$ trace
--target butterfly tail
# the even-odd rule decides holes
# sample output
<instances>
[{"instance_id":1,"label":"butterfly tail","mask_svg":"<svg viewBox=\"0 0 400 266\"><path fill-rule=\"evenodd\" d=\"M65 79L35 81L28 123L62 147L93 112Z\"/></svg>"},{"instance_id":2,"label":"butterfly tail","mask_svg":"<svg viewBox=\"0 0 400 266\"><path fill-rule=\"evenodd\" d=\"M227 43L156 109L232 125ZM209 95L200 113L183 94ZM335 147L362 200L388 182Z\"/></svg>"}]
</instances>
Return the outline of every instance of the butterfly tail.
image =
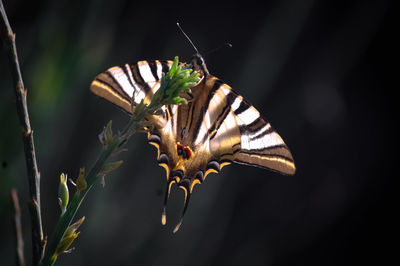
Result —
<instances>
[{"instance_id":1,"label":"butterfly tail","mask_svg":"<svg viewBox=\"0 0 400 266\"><path fill-rule=\"evenodd\" d=\"M183 221L183 218L186 212L190 199L191 194L190 187L191 183L189 179L184 179L179 183L179 187L183 189L185 192L184 206L183 209L181 217L178 223L175 227L173 231L173 233L176 233L179 229Z\"/></svg>"},{"instance_id":2,"label":"butterfly tail","mask_svg":"<svg viewBox=\"0 0 400 266\"><path fill-rule=\"evenodd\" d=\"M167 204L171 189L173 183L177 182L176 181L175 179L169 179L167 182L167 186L165 195L164 200L163 208L162 213L161 221L162 225L165 225L166 223L166 212Z\"/></svg>"}]
</instances>

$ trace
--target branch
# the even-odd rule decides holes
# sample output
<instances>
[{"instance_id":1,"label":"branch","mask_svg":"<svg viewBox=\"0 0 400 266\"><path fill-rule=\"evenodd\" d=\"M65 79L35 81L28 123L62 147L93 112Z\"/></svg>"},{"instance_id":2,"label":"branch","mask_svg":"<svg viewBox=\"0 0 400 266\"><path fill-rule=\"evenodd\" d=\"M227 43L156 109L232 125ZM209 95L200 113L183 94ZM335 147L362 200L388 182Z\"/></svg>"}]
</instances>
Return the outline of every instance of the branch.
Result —
<instances>
[{"instance_id":1,"label":"branch","mask_svg":"<svg viewBox=\"0 0 400 266\"><path fill-rule=\"evenodd\" d=\"M104 148L98 158L96 162L87 175L81 172L76 183L77 190L69 203L60 196L61 203L69 204L66 211L62 213L46 248L45 254L41 264L43 266L53 265L60 254L65 251L76 237L75 233L76 229L67 232L73 219L85 197L92 187L96 183L108 172L114 169L120 165L122 161L107 164L108 159L122 149L132 135L142 128L145 123L146 118L156 114L158 109L165 105L184 103L184 99L177 96L183 92L190 92L190 88L194 86L200 79L197 73L193 73L189 67L182 69L178 64L178 59L176 56L174 62L168 74L164 75L161 81L160 88L153 97L151 103L147 106L142 102L136 106L130 120L123 131L118 135L113 135L110 122L105 128L100 138ZM68 244L63 246L63 239L67 240ZM70 235L73 238L71 242Z\"/></svg>"},{"instance_id":2,"label":"branch","mask_svg":"<svg viewBox=\"0 0 400 266\"><path fill-rule=\"evenodd\" d=\"M17 261L16 265L19 266L25 266L24 251L24 243L22 234L21 223L21 216L20 207L19 203L18 196L16 189L12 189L11 192L11 199L13 204L14 218L14 223L16 239L16 255Z\"/></svg>"},{"instance_id":3,"label":"branch","mask_svg":"<svg viewBox=\"0 0 400 266\"><path fill-rule=\"evenodd\" d=\"M30 195L30 210L32 235L33 257L33 265L38 265L39 261L41 260L44 243L40 207L40 178L37 165L33 137L33 132L30 125L26 96L27 94L27 90L24 86L20 69L15 41L15 35L11 29L2 1L0 0L0 11L1 15L0 32L1 39L3 39L5 46L8 52L9 61L15 90L17 112L19 119L22 132L26 164Z\"/></svg>"}]
</instances>

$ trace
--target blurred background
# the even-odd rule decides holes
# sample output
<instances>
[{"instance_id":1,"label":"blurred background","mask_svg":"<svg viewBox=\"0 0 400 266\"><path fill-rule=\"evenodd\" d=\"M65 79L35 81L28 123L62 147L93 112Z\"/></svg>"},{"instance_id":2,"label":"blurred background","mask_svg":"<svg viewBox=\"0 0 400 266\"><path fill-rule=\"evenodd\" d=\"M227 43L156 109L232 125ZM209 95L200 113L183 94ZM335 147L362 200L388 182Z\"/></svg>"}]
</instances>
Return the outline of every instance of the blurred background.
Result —
<instances>
[{"instance_id":1,"label":"blurred background","mask_svg":"<svg viewBox=\"0 0 400 266\"><path fill-rule=\"evenodd\" d=\"M70 254L59 257L58 265L352 265L370 262L381 265L391 260L397 251L388 240L394 237L395 190L394 183L394 123L394 69L390 65L395 50L392 37L398 30L393 26L394 8L389 1L266 1L262 5L250 2L237 2L111 1L98 0L84 1L3 1L12 27L16 33L21 69L28 95L29 108L41 178L42 211L45 235L50 235L59 216L57 196L59 176L62 171L75 180L81 167L90 168L102 148L97 136L109 120L113 120L114 130L122 129L129 117L109 103L94 96L89 90L90 83L97 74L112 66L148 59L171 59L178 54L182 62L190 60L193 50L175 25L178 21L202 53L228 42L234 47L221 49L205 58L211 73L225 81L252 103L277 130L291 149L298 169L295 176L283 176L266 170L237 165L226 167L219 175L213 174L200 186L196 186L183 225L176 235L171 234L182 210L183 192L174 188L169 202L166 227L160 223L165 183L164 170L156 164L156 149L146 143L146 136L138 133L127 145L128 151L117 157L126 162L106 178L106 186L97 185L88 195L76 217L86 216L80 235L73 245L76 249ZM0 265L14 265L14 240L9 192L14 186L18 189L22 210L26 256L30 263L30 229L27 202L28 189L23 149L6 53L1 45L0 67Z\"/></svg>"}]
</instances>

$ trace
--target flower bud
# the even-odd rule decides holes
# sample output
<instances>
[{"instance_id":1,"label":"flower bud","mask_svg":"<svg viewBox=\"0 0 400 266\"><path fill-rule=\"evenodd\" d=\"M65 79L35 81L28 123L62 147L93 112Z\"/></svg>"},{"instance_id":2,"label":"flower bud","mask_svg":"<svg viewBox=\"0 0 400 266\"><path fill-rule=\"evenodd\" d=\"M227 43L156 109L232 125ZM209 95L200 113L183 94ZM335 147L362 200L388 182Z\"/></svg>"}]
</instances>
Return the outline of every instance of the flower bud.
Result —
<instances>
[{"instance_id":1,"label":"flower bud","mask_svg":"<svg viewBox=\"0 0 400 266\"><path fill-rule=\"evenodd\" d=\"M123 160L121 160L119 161L107 163L103 166L99 174L97 175L101 176L101 183L104 188L105 184L105 178L104 180L105 175L119 167L123 162Z\"/></svg>"},{"instance_id":2,"label":"flower bud","mask_svg":"<svg viewBox=\"0 0 400 266\"><path fill-rule=\"evenodd\" d=\"M76 222L68 227L64 234L63 238L62 239L58 245L55 254L53 255L53 259L54 261L57 257L57 256L68 251L69 248L73 242L78 236L80 232L76 232L85 219L85 217L83 217Z\"/></svg>"},{"instance_id":3,"label":"flower bud","mask_svg":"<svg viewBox=\"0 0 400 266\"><path fill-rule=\"evenodd\" d=\"M99 135L99 139L105 149L113 140L114 142L114 138L112 130L112 121L111 119L103 130Z\"/></svg>"},{"instance_id":4,"label":"flower bud","mask_svg":"<svg viewBox=\"0 0 400 266\"><path fill-rule=\"evenodd\" d=\"M80 168L80 172L76 182L76 185L77 193L79 193L87 188L87 183L85 179L85 168Z\"/></svg>"},{"instance_id":5,"label":"flower bud","mask_svg":"<svg viewBox=\"0 0 400 266\"><path fill-rule=\"evenodd\" d=\"M67 184L67 175L63 173L60 176L60 181L58 194L60 206L61 208L61 214L62 216L65 212L68 205L69 199L69 192Z\"/></svg>"}]
</instances>

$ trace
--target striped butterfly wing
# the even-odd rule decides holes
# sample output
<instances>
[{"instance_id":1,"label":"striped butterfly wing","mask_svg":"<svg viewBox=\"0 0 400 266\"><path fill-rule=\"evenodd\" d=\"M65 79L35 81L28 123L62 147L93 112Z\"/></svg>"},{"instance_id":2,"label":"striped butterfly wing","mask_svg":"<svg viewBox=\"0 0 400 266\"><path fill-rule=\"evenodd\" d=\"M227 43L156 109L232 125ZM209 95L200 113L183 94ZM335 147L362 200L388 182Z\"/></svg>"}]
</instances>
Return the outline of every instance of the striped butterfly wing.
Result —
<instances>
[{"instance_id":1,"label":"striped butterfly wing","mask_svg":"<svg viewBox=\"0 0 400 266\"><path fill-rule=\"evenodd\" d=\"M240 164L244 164L268 169L279 172L283 174L293 175L296 169L295 167L293 158L290 151L280 136L272 127L272 126L261 117L259 112L239 95L238 95L233 104L232 105L232 109L235 115L237 124L239 128L241 137L240 138L240 150L236 149L234 162Z\"/></svg>"},{"instance_id":2,"label":"striped butterfly wing","mask_svg":"<svg viewBox=\"0 0 400 266\"><path fill-rule=\"evenodd\" d=\"M196 55L192 61L195 70L201 73L203 80L196 86L192 88L192 98L187 105L172 105L162 108L164 115L152 116L148 118L154 126L148 133L148 142L158 148L157 160L160 166L165 168L167 176L167 183L162 220L162 224L166 223L165 209L172 185L174 182L185 191L185 204L183 209L182 218L186 211L191 194L195 185L203 182L207 175L212 172L219 172L221 168L233 162L243 164L270 169L285 174L295 174L295 168L293 158L288 148L275 130L260 115L258 111L238 94L232 90L230 86L208 73L203 60L195 60L202 56ZM127 112L132 113L134 106L144 99L144 103L149 103L155 92L159 89L162 73L168 73L173 61L157 61L140 61L136 64L117 67L113 67L98 75L92 83L91 90L97 95L115 104ZM178 229L183 219L181 219L174 231Z\"/></svg>"},{"instance_id":3,"label":"striped butterfly wing","mask_svg":"<svg viewBox=\"0 0 400 266\"><path fill-rule=\"evenodd\" d=\"M221 101L221 97L225 98L226 104L230 104L230 110L228 111L224 108L220 108L211 106L209 113L214 112L213 107L217 110L213 116L217 118L209 129L210 135L210 144L211 151L222 159L220 163L230 162L228 158L233 158L232 161L236 163L265 168L285 174L293 175L295 172L295 167L293 158L287 146L277 132L261 117L259 112L241 96L235 92L226 84L221 82L212 99L217 103ZM225 147L221 151L219 147ZM204 129L208 126L204 125Z\"/></svg>"},{"instance_id":4,"label":"striped butterfly wing","mask_svg":"<svg viewBox=\"0 0 400 266\"><path fill-rule=\"evenodd\" d=\"M90 88L93 93L113 103L127 112L132 114L132 105L139 104L143 98L145 103L149 103L155 92L159 89L162 73L167 73L171 67L173 62L171 61L162 61L157 60L153 61L140 61L133 65L126 64L123 66L116 66L111 68L95 77Z\"/></svg>"}]
</instances>

